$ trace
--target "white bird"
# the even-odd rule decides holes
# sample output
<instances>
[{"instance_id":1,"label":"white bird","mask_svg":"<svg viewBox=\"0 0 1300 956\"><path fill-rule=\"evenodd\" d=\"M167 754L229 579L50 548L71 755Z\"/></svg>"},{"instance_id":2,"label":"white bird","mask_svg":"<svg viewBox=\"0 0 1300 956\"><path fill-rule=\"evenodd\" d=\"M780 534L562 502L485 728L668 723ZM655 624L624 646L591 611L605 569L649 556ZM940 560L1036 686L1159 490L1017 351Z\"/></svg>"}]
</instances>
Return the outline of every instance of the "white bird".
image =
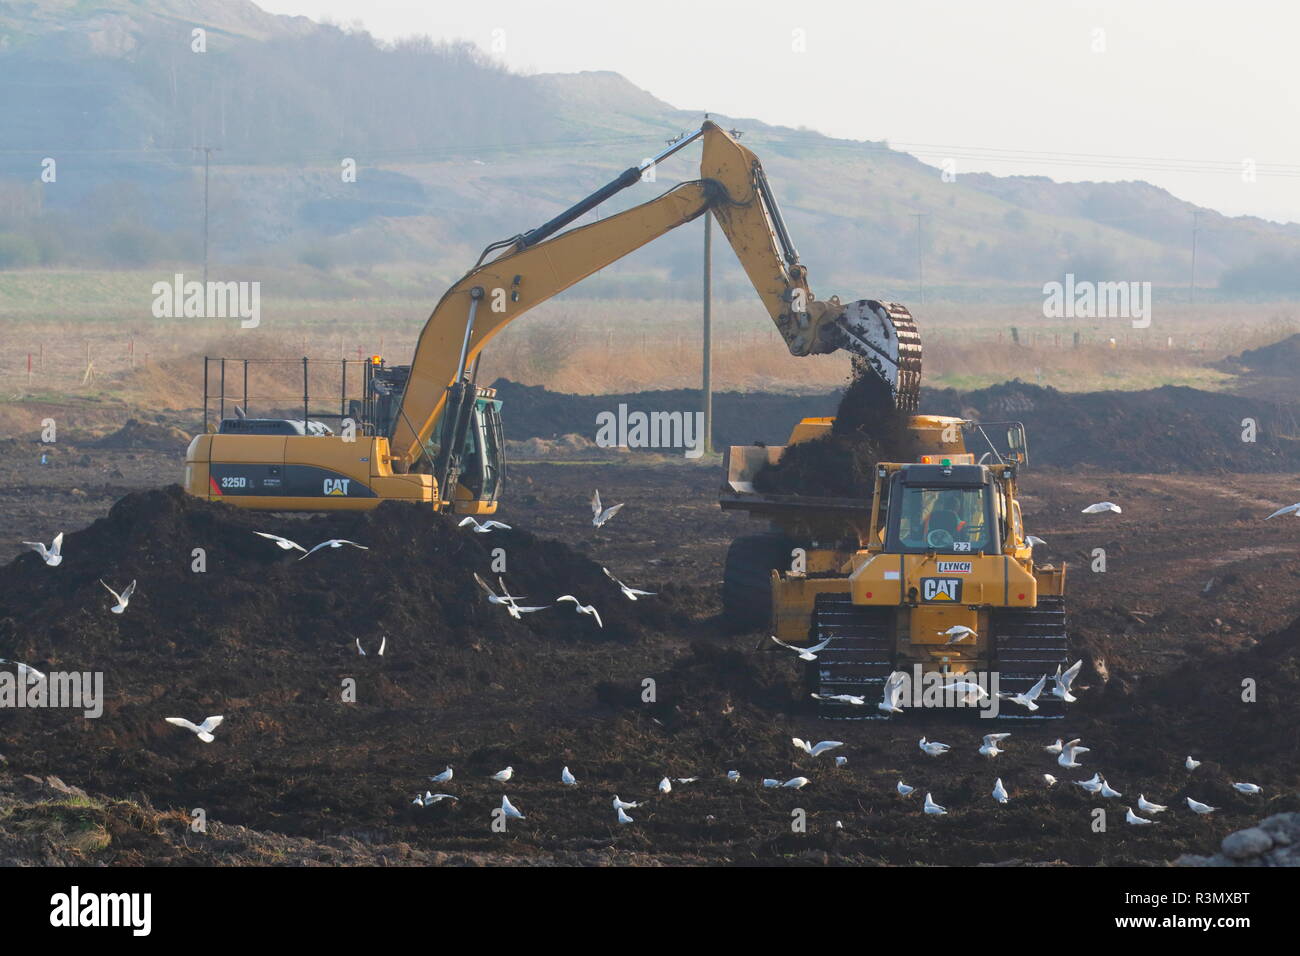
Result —
<instances>
[{"instance_id":1,"label":"white bird","mask_svg":"<svg viewBox=\"0 0 1300 956\"><path fill-rule=\"evenodd\" d=\"M1093 514L1106 512L1123 513L1120 506L1108 501L1103 502L1092 504L1082 509L1081 513L1088 514Z\"/></svg>"},{"instance_id":2,"label":"white bird","mask_svg":"<svg viewBox=\"0 0 1300 956\"><path fill-rule=\"evenodd\" d=\"M840 703L855 706L863 706L866 702L865 697L846 694L824 695L816 693L811 693L810 698L820 701Z\"/></svg>"},{"instance_id":3,"label":"white bird","mask_svg":"<svg viewBox=\"0 0 1300 956\"><path fill-rule=\"evenodd\" d=\"M788 649L796 653L802 660L809 661L814 661L817 659L816 654L827 647L833 638L828 638L818 644L803 648L792 645L782 641L773 635L770 638L779 645Z\"/></svg>"},{"instance_id":4,"label":"white bird","mask_svg":"<svg viewBox=\"0 0 1300 956\"><path fill-rule=\"evenodd\" d=\"M1122 793L1112 788L1103 777L1099 792L1102 797L1109 799L1123 797Z\"/></svg>"},{"instance_id":5,"label":"white bird","mask_svg":"<svg viewBox=\"0 0 1300 956\"><path fill-rule=\"evenodd\" d=\"M681 784L687 784L692 783L698 781L699 777L688 777L684 778L674 778L676 783Z\"/></svg>"},{"instance_id":6,"label":"white bird","mask_svg":"<svg viewBox=\"0 0 1300 956\"><path fill-rule=\"evenodd\" d=\"M0 659L0 664L13 663L17 670L18 675L28 681L40 681L46 679L46 675L35 668L21 662Z\"/></svg>"},{"instance_id":7,"label":"white bird","mask_svg":"<svg viewBox=\"0 0 1300 956\"><path fill-rule=\"evenodd\" d=\"M1042 776L1048 787L1054 786L1058 781L1056 777L1048 773L1044 773Z\"/></svg>"},{"instance_id":8,"label":"white bird","mask_svg":"<svg viewBox=\"0 0 1300 956\"><path fill-rule=\"evenodd\" d=\"M299 544L291 540L281 536L273 534L261 532L254 532L254 534L275 542L278 547L282 550L287 551L297 550L306 553L306 549Z\"/></svg>"},{"instance_id":9,"label":"white bird","mask_svg":"<svg viewBox=\"0 0 1300 956\"><path fill-rule=\"evenodd\" d=\"M1038 710L1039 706L1036 702L1043 690L1048 676L1045 674L1027 690L1015 694L1005 693L999 693L998 697L1027 708L1030 712Z\"/></svg>"},{"instance_id":10,"label":"white bird","mask_svg":"<svg viewBox=\"0 0 1300 956\"><path fill-rule=\"evenodd\" d=\"M134 579L120 594L106 584L100 578L100 582L118 602L110 608L111 612L117 614L122 614L125 610L136 588L136 582Z\"/></svg>"},{"instance_id":11,"label":"white bird","mask_svg":"<svg viewBox=\"0 0 1300 956\"><path fill-rule=\"evenodd\" d=\"M1064 747L1062 739L1058 738L1054 743L1045 747L1045 751L1051 754L1060 754Z\"/></svg>"},{"instance_id":12,"label":"white bird","mask_svg":"<svg viewBox=\"0 0 1300 956\"><path fill-rule=\"evenodd\" d=\"M945 631L937 632L938 634L949 638L946 643L950 645L968 639L973 639L979 636L977 632L968 626L962 625L954 625Z\"/></svg>"},{"instance_id":13,"label":"white bird","mask_svg":"<svg viewBox=\"0 0 1300 956\"><path fill-rule=\"evenodd\" d=\"M894 671L888 676L884 689L881 702L877 704L877 709L885 714L903 713L901 702L905 694L909 675L902 671Z\"/></svg>"},{"instance_id":14,"label":"white bird","mask_svg":"<svg viewBox=\"0 0 1300 956\"><path fill-rule=\"evenodd\" d=\"M923 735L918 744L919 748L929 756L936 757L945 753L951 749L949 745L935 741L929 741Z\"/></svg>"},{"instance_id":15,"label":"white bird","mask_svg":"<svg viewBox=\"0 0 1300 956\"><path fill-rule=\"evenodd\" d=\"M449 764L442 773L428 777L429 780L436 783L442 783L450 781L454 777L454 772L451 766Z\"/></svg>"},{"instance_id":16,"label":"white bird","mask_svg":"<svg viewBox=\"0 0 1300 956\"><path fill-rule=\"evenodd\" d=\"M42 542L34 542L24 541L23 544L37 552L45 563L51 567L56 567L61 564L63 558L61 550L64 534L61 532L54 537L51 545L48 549Z\"/></svg>"},{"instance_id":17,"label":"white bird","mask_svg":"<svg viewBox=\"0 0 1300 956\"><path fill-rule=\"evenodd\" d=\"M503 796L501 808L504 813L507 817L518 819L525 819L525 815L523 814L509 801L508 796Z\"/></svg>"},{"instance_id":18,"label":"white bird","mask_svg":"<svg viewBox=\"0 0 1300 956\"><path fill-rule=\"evenodd\" d=\"M565 602L572 602L575 606L578 613L588 615L593 617L598 625L603 629L603 622L597 609L592 605L583 605L575 596L566 594L556 598L556 603Z\"/></svg>"},{"instance_id":19,"label":"white bird","mask_svg":"<svg viewBox=\"0 0 1300 956\"><path fill-rule=\"evenodd\" d=\"M848 761L847 757L840 755L835 757L835 763L836 767L842 767L846 765Z\"/></svg>"},{"instance_id":20,"label":"white bird","mask_svg":"<svg viewBox=\"0 0 1300 956\"><path fill-rule=\"evenodd\" d=\"M1300 503L1296 503L1279 509L1273 513L1266 517L1265 521L1284 514L1295 513L1300 517Z\"/></svg>"},{"instance_id":21,"label":"white bird","mask_svg":"<svg viewBox=\"0 0 1300 956\"><path fill-rule=\"evenodd\" d=\"M896 787L897 792L902 796L907 796L914 792L915 788L906 784L900 779L897 784Z\"/></svg>"},{"instance_id":22,"label":"white bird","mask_svg":"<svg viewBox=\"0 0 1300 956\"><path fill-rule=\"evenodd\" d=\"M567 786L574 786L578 783L576 779L569 770L568 766L563 766L560 778L562 783Z\"/></svg>"},{"instance_id":23,"label":"white bird","mask_svg":"<svg viewBox=\"0 0 1300 956\"><path fill-rule=\"evenodd\" d=\"M514 772L512 766L507 766L506 768L492 775L491 779L498 782L508 782L512 777Z\"/></svg>"},{"instance_id":24,"label":"white bird","mask_svg":"<svg viewBox=\"0 0 1300 956\"><path fill-rule=\"evenodd\" d=\"M1134 825L1151 825L1154 821L1136 815L1130 807L1126 807L1126 815L1125 819L1127 823Z\"/></svg>"},{"instance_id":25,"label":"white bird","mask_svg":"<svg viewBox=\"0 0 1300 956\"><path fill-rule=\"evenodd\" d=\"M1102 789L1103 783L1099 773L1095 773L1091 779L1082 781L1075 781L1076 784L1090 793L1097 793Z\"/></svg>"},{"instance_id":26,"label":"white bird","mask_svg":"<svg viewBox=\"0 0 1300 956\"><path fill-rule=\"evenodd\" d=\"M423 798L422 805L426 807L430 806L447 799L458 802L458 798L454 795L443 793L434 794L426 791Z\"/></svg>"},{"instance_id":27,"label":"white bird","mask_svg":"<svg viewBox=\"0 0 1300 956\"><path fill-rule=\"evenodd\" d=\"M1011 735L1009 732L1004 732L985 735L982 744L978 750L981 755L991 758L1005 751L998 748L997 744Z\"/></svg>"},{"instance_id":28,"label":"white bird","mask_svg":"<svg viewBox=\"0 0 1300 956\"><path fill-rule=\"evenodd\" d=\"M1008 794L1002 782L1001 778L997 778L992 793L993 798L1002 805L1008 803Z\"/></svg>"},{"instance_id":29,"label":"white bird","mask_svg":"<svg viewBox=\"0 0 1300 956\"><path fill-rule=\"evenodd\" d=\"M209 716L199 726L184 718L174 717L165 718L166 722L189 730L195 733L202 742L211 743L215 739L212 733L224 720L224 716Z\"/></svg>"},{"instance_id":30,"label":"white bird","mask_svg":"<svg viewBox=\"0 0 1300 956\"><path fill-rule=\"evenodd\" d=\"M761 785L765 788L778 788L782 783L778 780L773 778L764 778Z\"/></svg>"},{"instance_id":31,"label":"white bird","mask_svg":"<svg viewBox=\"0 0 1300 956\"><path fill-rule=\"evenodd\" d=\"M634 822L634 818L632 818L620 807L616 807L617 822L620 824L629 824Z\"/></svg>"},{"instance_id":32,"label":"white bird","mask_svg":"<svg viewBox=\"0 0 1300 956\"><path fill-rule=\"evenodd\" d=\"M376 656L384 656L386 648L386 635L381 639L381 643ZM359 638L355 639L356 647L360 656L368 656L361 644Z\"/></svg>"},{"instance_id":33,"label":"white bird","mask_svg":"<svg viewBox=\"0 0 1300 956\"><path fill-rule=\"evenodd\" d=\"M1076 701L1078 699L1071 694L1072 683L1077 677L1083 661L1079 659L1063 673L1059 664L1054 679L1053 695L1067 703Z\"/></svg>"},{"instance_id":34,"label":"white bird","mask_svg":"<svg viewBox=\"0 0 1300 956\"><path fill-rule=\"evenodd\" d=\"M925 797L924 806L924 813L934 815L944 815L947 813L946 809L933 801L931 793L927 792Z\"/></svg>"},{"instance_id":35,"label":"white bird","mask_svg":"<svg viewBox=\"0 0 1300 956\"><path fill-rule=\"evenodd\" d=\"M809 778L798 776L786 781L779 786L786 788L800 790L810 782Z\"/></svg>"},{"instance_id":36,"label":"white bird","mask_svg":"<svg viewBox=\"0 0 1300 956\"><path fill-rule=\"evenodd\" d=\"M1199 802L1187 796L1186 800L1188 807L1196 813L1204 815L1214 812L1218 809Z\"/></svg>"},{"instance_id":37,"label":"white bird","mask_svg":"<svg viewBox=\"0 0 1300 956\"><path fill-rule=\"evenodd\" d=\"M616 577L606 568L602 567L604 574L619 587L624 595L631 601L636 601L639 597L655 595L658 592L652 592L630 587Z\"/></svg>"},{"instance_id":38,"label":"white bird","mask_svg":"<svg viewBox=\"0 0 1300 956\"><path fill-rule=\"evenodd\" d=\"M459 522L457 526L463 528L472 524L474 533L488 533L494 530L512 530L511 526L502 522L492 519L487 520L480 524L473 516L467 516Z\"/></svg>"},{"instance_id":39,"label":"white bird","mask_svg":"<svg viewBox=\"0 0 1300 956\"><path fill-rule=\"evenodd\" d=\"M733 770L728 770L726 776L728 780L733 783L739 782L741 775L739 771Z\"/></svg>"},{"instance_id":40,"label":"white bird","mask_svg":"<svg viewBox=\"0 0 1300 956\"><path fill-rule=\"evenodd\" d=\"M1089 752L1089 748L1078 746L1076 742L1072 742L1064 747L1057 761L1059 765L1066 768L1072 769L1082 766L1075 759L1079 754Z\"/></svg>"},{"instance_id":41,"label":"white bird","mask_svg":"<svg viewBox=\"0 0 1300 956\"><path fill-rule=\"evenodd\" d=\"M617 810L626 809L634 809L639 806L639 802L627 802L623 801L615 794L611 805Z\"/></svg>"},{"instance_id":42,"label":"white bird","mask_svg":"<svg viewBox=\"0 0 1300 956\"><path fill-rule=\"evenodd\" d=\"M338 549L346 545L363 550L369 550L368 547L346 539L330 539L315 546L298 559L300 561L323 548Z\"/></svg>"},{"instance_id":43,"label":"white bird","mask_svg":"<svg viewBox=\"0 0 1300 956\"><path fill-rule=\"evenodd\" d=\"M1166 811L1169 807L1146 800L1143 794L1140 794L1137 803L1138 809L1144 812L1153 814Z\"/></svg>"},{"instance_id":44,"label":"white bird","mask_svg":"<svg viewBox=\"0 0 1300 956\"><path fill-rule=\"evenodd\" d=\"M660 793L666 794L671 792L672 788L672 784L669 777L665 776L658 784L658 789Z\"/></svg>"},{"instance_id":45,"label":"white bird","mask_svg":"<svg viewBox=\"0 0 1300 956\"><path fill-rule=\"evenodd\" d=\"M502 595L497 595L485 581L475 572L473 576L482 589L487 593L489 603L504 607L513 619L520 620L522 614L535 612L546 608L546 606L520 606L517 602L523 598L510 595L501 577L497 578L502 589Z\"/></svg>"},{"instance_id":46,"label":"white bird","mask_svg":"<svg viewBox=\"0 0 1300 956\"><path fill-rule=\"evenodd\" d=\"M844 745L843 742L829 740L825 741L821 741L814 745L810 742L797 737L792 739L793 745L811 756L816 757L825 752L835 749Z\"/></svg>"},{"instance_id":47,"label":"white bird","mask_svg":"<svg viewBox=\"0 0 1300 956\"><path fill-rule=\"evenodd\" d=\"M1262 788L1258 785L1251 783L1241 783L1233 782L1232 787L1236 790L1245 794L1257 794L1262 792Z\"/></svg>"},{"instance_id":48,"label":"white bird","mask_svg":"<svg viewBox=\"0 0 1300 956\"><path fill-rule=\"evenodd\" d=\"M1192 771L1201 765L1201 761L1195 760L1189 755L1185 759L1184 767L1189 771Z\"/></svg>"},{"instance_id":49,"label":"white bird","mask_svg":"<svg viewBox=\"0 0 1300 956\"><path fill-rule=\"evenodd\" d=\"M624 505L623 503L618 504L603 509L598 489L594 493L591 503L593 515L592 523L594 527L600 528L621 510Z\"/></svg>"},{"instance_id":50,"label":"white bird","mask_svg":"<svg viewBox=\"0 0 1300 956\"><path fill-rule=\"evenodd\" d=\"M1047 546L1047 542L1039 537L1034 535L1027 535L1025 541L1032 547L1043 546Z\"/></svg>"},{"instance_id":51,"label":"white bird","mask_svg":"<svg viewBox=\"0 0 1300 956\"><path fill-rule=\"evenodd\" d=\"M988 697L988 692L978 684L971 681L961 680L948 685L944 685L942 689L955 694L959 702L966 705L973 705Z\"/></svg>"}]
</instances>

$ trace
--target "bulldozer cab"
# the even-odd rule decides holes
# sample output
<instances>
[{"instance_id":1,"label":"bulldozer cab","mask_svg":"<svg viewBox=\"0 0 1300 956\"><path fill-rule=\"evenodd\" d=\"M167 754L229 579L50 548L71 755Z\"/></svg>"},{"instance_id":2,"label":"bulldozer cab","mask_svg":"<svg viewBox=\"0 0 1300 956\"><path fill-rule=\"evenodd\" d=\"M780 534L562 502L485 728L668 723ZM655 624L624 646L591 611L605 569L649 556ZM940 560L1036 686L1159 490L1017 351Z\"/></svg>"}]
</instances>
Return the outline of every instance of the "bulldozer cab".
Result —
<instances>
[{"instance_id":1,"label":"bulldozer cab","mask_svg":"<svg viewBox=\"0 0 1300 956\"><path fill-rule=\"evenodd\" d=\"M993 514L992 474L985 467L976 465L909 465L890 476L889 508L886 515L886 551L893 553L923 553L929 551L960 554L999 551L998 530Z\"/></svg>"}]
</instances>

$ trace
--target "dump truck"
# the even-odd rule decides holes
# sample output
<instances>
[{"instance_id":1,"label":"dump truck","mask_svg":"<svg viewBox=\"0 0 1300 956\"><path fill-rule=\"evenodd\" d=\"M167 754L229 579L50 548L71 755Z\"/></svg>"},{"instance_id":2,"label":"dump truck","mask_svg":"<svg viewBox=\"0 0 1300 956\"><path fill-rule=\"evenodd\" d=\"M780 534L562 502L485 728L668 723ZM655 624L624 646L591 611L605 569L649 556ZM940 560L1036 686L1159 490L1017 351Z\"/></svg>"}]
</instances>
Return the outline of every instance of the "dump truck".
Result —
<instances>
[{"instance_id":1,"label":"dump truck","mask_svg":"<svg viewBox=\"0 0 1300 956\"><path fill-rule=\"evenodd\" d=\"M1019 422L981 423L953 417L917 414L907 417L904 445L909 461L877 463L871 498L835 498L759 492L754 482L762 468L779 462L786 446L734 446L728 449L719 505L767 523L767 530L735 539L727 552L723 586L724 614L740 628L767 627L778 641L798 647L830 641L807 665L808 690L822 699L818 710L827 718L876 717L886 681L896 671L907 673L914 686L930 673L949 683L978 679L990 694L1022 692L1066 665L1065 566L1036 562L1023 523L1016 479L1029 460L1024 426ZM808 418L795 425L789 444L814 440L831 432L834 418ZM1003 706L1002 716L1059 717L1062 705L1048 693L1038 700L1039 711ZM954 641L955 628L969 628L973 634ZM846 701L866 697L866 706Z\"/></svg>"}]
</instances>

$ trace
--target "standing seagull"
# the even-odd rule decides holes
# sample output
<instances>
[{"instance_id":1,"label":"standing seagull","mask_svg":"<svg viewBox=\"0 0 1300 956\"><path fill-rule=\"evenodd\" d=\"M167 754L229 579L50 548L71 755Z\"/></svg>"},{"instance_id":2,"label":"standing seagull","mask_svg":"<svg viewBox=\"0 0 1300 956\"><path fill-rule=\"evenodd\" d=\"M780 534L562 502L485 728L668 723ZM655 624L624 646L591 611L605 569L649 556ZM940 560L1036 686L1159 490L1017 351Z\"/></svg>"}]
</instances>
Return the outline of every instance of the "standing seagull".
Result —
<instances>
[{"instance_id":1,"label":"standing seagull","mask_svg":"<svg viewBox=\"0 0 1300 956\"><path fill-rule=\"evenodd\" d=\"M32 542L24 541L23 544L36 551L47 565L51 567L57 567L63 560L61 549L64 535L62 531L53 538L52 545L48 548L41 542Z\"/></svg>"},{"instance_id":2,"label":"standing seagull","mask_svg":"<svg viewBox=\"0 0 1300 956\"><path fill-rule=\"evenodd\" d=\"M523 814L509 801L508 796L503 795L501 808L504 812L505 816L516 819L525 819L525 815Z\"/></svg>"},{"instance_id":3,"label":"standing seagull","mask_svg":"<svg viewBox=\"0 0 1300 956\"><path fill-rule=\"evenodd\" d=\"M598 611L593 605L583 605L575 596L566 594L556 598L556 603L565 602L572 602L575 606L578 613L589 615L594 618L599 627L603 628L603 623Z\"/></svg>"},{"instance_id":4,"label":"standing seagull","mask_svg":"<svg viewBox=\"0 0 1300 956\"><path fill-rule=\"evenodd\" d=\"M127 586L121 594L115 591L100 579L100 583L113 595L117 603L110 609L112 613L121 614L125 611L136 588L136 581L133 579L131 583Z\"/></svg>"},{"instance_id":5,"label":"standing seagull","mask_svg":"<svg viewBox=\"0 0 1300 956\"><path fill-rule=\"evenodd\" d=\"M639 802L627 802L623 801L615 794L612 804L615 809L634 809L639 806Z\"/></svg>"},{"instance_id":6,"label":"standing seagull","mask_svg":"<svg viewBox=\"0 0 1300 956\"><path fill-rule=\"evenodd\" d=\"M442 773L427 778L431 781L437 783L442 783L450 781L454 777L454 772L452 767L449 764Z\"/></svg>"},{"instance_id":7,"label":"standing seagull","mask_svg":"<svg viewBox=\"0 0 1300 956\"><path fill-rule=\"evenodd\" d=\"M303 560L320 549L325 548L338 549L345 545L351 546L361 550L369 550L368 547L346 539L331 539L322 542L306 552L299 561Z\"/></svg>"},{"instance_id":8,"label":"standing seagull","mask_svg":"<svg viewBox=\"0 0 1300 956\"><path fill-rule=\"evenodd\" d=\"M561 781L563 785L570 786L574 786L578 783L576 779L569 770L568 766L563 766L561 774Z\"/></svg>"},{"instance_id":9,"label":"standing seagull","mask_svg":"<svg viewBox=\"0 0 1300 956\"><path fill-rule=\"evenodd\" d=\"M502 522L492 519L486 521L480 524L473 516L467 516L456 525L462 528L472 524L474 533L488 533L494 530L512 530L511 526Z\"/></svg>"},{"instance_id":10,"label":"standing seagull","mask_svg":"<svg viewBox=\"0 0 1300 956\"><path fill-rule=\"evenodd\" d=\"M1002 782L1001 778L997 778L992 793L993 798L1002 805L1008 803L1008 794Z\"/></svg>"},{"instance_id":11,"label":"standing seagull","mask_svg":"<svg viewBox=\"0 0 1300 956\"><path fill-rule=\"evenodd\" d=\"M1166 811L1168 807L1164 805L1160 805L1145 799L1144 795L1140 793L1137 805L1140 811L1153 814Z\"/></svg>"},{"instance_id":12,"label":"standing seagull","mask_svg":"<svg viewBox=\"0 0 1300 956\"><path fill-rule=\"evenodd\" d=\"M506 782L510 780L514 772L512 766L508 766L503 770L492 775L491 779L498 782Z\"/></svg>"},{"instance_id":13,"label":"standing seagull","mask_svg":"<svg viewBox=\"0 0 1300 956\"><path fill-rule=\"evenodd\" d=\"M622 593L631 601L636 601L639 597L656 595L656 593L630 587L617 578L606 568L602 567L604 574L621 589Z\"/></svg>"},{"instance_id":14,"label":"standing seagull","mask_svg":"<svg viewBox=\"0 0 1300 956\"><path fill-rule=\"evenodd\" d=\"M306 549L298 543L284 537L273 534L261 532L253 532L256 535L272 541L282 550L286 551L297 550L306 554Z\"/></svg>"},{"instance_id":15,"label":"standing seagull","mask_svg":"<svg viewBox=\"0 0 1300 956\"><path fill-rule=\"evenodd\" d=\"M1126 822L1132 825L1151 825L1154 821L1136 815L1131 808L1126 807Z\"/></svg>"},{"instance_id":16,"label":"standing seagull","mask_svg":"<svg viewBox=\"0 0 1300 956\"><path fill-rule=\"evenodd\" d=\"M1205 815L1215 812L1218 809L1199 802L1187 796L1186 801L1189 808L1198 814Z\"/></svg>"},{"instance_id":17,"label":"standing seagull","mask_svg":"<svg viewBox=\"0 0 1300 956\"><path fill-rule=\"evenodd\" d=\"M202 742L211 743L215 739L212 733L224 720L224 716L209 716L199 726L184 718L174 717L165 718L167 723L187 729L195 733Z\"/></svg>"},{"instance_id":18,"label":"standing seagull","mask_svg":"<svg viewBox=\"0 0 1300 956\"><path fill-rule=\"evenodd\" d=\"M924 807L924 813L932 815L946 815L947 810L933 801L931 793L927 792L925 796Z\"/></svg>"},{"instance_id":19,"label":"standing seagull","mask_svg":"<svg viewBox=\"0 0 1300 956\"><path fill-rule=\"evenodd\" d=\"M929 741L923 736L920 740L918 745L921 750L929 756L936 757L945 753L950 749L949 745L935 741Z\"/></svg>"},{"instance_id":20,"label":"standing seagull","mask_svg":"<svg viewBox=\"0 0 1300 956\"><path fill-rule=\"evenodd\" d=\"M1234 782L1231 786L1239 792L1252 795L1261 793L1262 789L1260 786L1252 783Z\"/></svg>"},{"instance_id":21,"label":"standing seagull","mask_svg":"<svg viewBox=\"0 0 1300 956\"><path fill-rule=\"evenodd\" d=\"M1201 765L1201 761L1195 760L1189 754L1185 760L1184 766L1189 772L1194 770Z\"/></svg>"},{"instance_id":22,"label":"standing seagull","mask_svg":"<svg viewBox=\"0 0 1300 956\"><path fill-rule=\"evenodd\" d=\"M1122 508L1118 505L1108 501L1092 504L1084 508L1081 513L1088 514L1093 514L1107 512L1122 513Z\"/></svg>"},{"instance_id":23,"label":"standing seagull","mask_svg":"<svg viewBox=\"0 0 1300 956\"><path fill-rule=\"evenodd\" d=\"M915 788L906 784L900 779L895 787L898 794L905 797L914 792Z\"/></svg>"},{"instance_id":24,"label":"standing seagull","mask_svg":"<svg viewBox=\"0 0 1300 956\"><path fill-rule=\"evenodd\" d=\"M624 507L623 503L618 504L603 509L598 489L594 493L591 503L593 515L592 523L594 527L600 528L614 516Z\"/></svg>"},{"instance_id":25,"label":"standing seagull","mask_svg":"<svg viewBox=\"0 0 1300 956\"><path fill-rule=\"evenodd\" d=\"M672 788L672 784L669 777L665 776L658 784L658 790L660 793L667 794L671 792Z\"/></svg>"},{"instance_id":26,"label":"standing seagull","mask_svg":"<svg viewBox=\"0 0 1300 956\"><path fill-rule=\"evenodd\" d=\"M633 823L634 819L627 814L622 807L616 807L617 822L624 825Z\"/></svg>"}]
</instances>

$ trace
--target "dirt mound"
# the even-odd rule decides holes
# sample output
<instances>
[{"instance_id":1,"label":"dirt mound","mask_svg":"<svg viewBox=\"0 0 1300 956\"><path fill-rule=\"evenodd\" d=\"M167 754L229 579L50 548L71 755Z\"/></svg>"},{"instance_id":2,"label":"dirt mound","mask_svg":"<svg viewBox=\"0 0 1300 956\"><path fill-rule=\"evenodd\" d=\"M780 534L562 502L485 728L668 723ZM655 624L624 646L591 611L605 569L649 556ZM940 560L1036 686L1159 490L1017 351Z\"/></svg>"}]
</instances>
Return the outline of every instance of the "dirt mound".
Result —
<instances>
[{"instance_id":1,"label":"dirt mound","mask_svg":"<svg viewBox=\"0 0 1300 956\"><path fill-rule=\"evenodd\" d=\"M1031 466L1077 467L1090 466L1110 471L1164 473L1200 473L1222 471L1269 472L1300 469L1300 439L1292 437L1295 423L1288 410L1267 402L1175 386L1135 392L1067 393L1017 380L974 392L926 391L920 407L927 413L954 415L985 421L1021 421L1027 429ZM1243 441L1246 418L1256 422L1255 442Z\"/></svg>"},{"instance_id":2,"label":"dirt mound","mask_svg":"<svg viewBox=\"0 0 1300 956\"><path fill-rule=\"evenodd\" d=\"M182 451L191 440L191 436L177 427L155 423L145 422L131 418L121 428L93 443L94 447L113 449L144 449L164 451Z\"/></svg>"},{"instance_id":3,"label":"dirt mound","mask_svg":"<svg viewBox=\"0 0 1300 956\"><path fill-rule=\"evenodd\" d=\"M1227 371L1240 372L1244 370L1261 374L1294 378L1300 375L1300 332L1270 345L1244 351L1238 355L1230 357L1219 363L1219 367Z\"/></svg>"},{"instance_id":4,"label":"dirt mound","mask_svg":"<svg viewBox=\"0 0 1300 956\"><path fill-rule=\"evenodd\" d=\"M778 462L764 468L755 476L754 485L758 491L773 494L798 494L825 497L870 498L874 492L875 466L878 461L900 460L904 444L906 416L896 410L891 389L869 366L855 360L851 378L838 407L831 433L823 437L788 446Z\"/></svg>"}]
</instances>

